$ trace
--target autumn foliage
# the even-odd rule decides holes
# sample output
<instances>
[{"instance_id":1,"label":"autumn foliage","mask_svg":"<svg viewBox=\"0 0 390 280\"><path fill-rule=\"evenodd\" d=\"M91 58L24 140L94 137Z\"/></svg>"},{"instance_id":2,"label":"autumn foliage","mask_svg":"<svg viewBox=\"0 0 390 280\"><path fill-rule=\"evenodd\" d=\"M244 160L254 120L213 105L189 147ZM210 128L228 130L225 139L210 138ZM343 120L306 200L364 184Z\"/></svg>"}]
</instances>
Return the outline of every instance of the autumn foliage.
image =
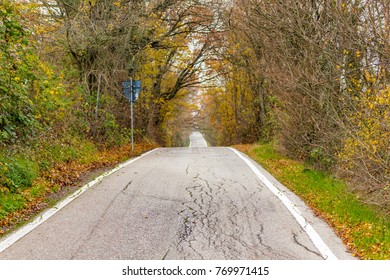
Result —
<instances>
[{"instance_id":1,"label":"autumn foliage","mask_svg":"<svg viewBox=\"0 0 390 280\"><path fill-rule=\"evenodd\" d=\"M265 141L276 138L281 148L289 155L308 162L320 169L328 170L348 180L352 188L363 193L366 201L388 209L390 201L389 193L390 171L390 109L389 80L390 32L389 28L390 10L388 1L272 1L264 0L242 1L237 0L222 11L224 36L215 54L215 61L208 66L220 74L219 86L208 91L205 98L206 118L217 136L216 142L220 144L251 142L255 139Z\"/></svg>"},{"instance_id":2,"label":"autumn foliage","mask_svg":"<svg viewBox=\"0 0 390 280\"><path fill-rule=\"evenodd\" d=\"M169 146L186 146L186 139L192 129L201 129L211 144L222 145L275 141L286 155L348 180L351 190L358 192L362 200L387 212L390 206L390 68L390 13L389 0L362 1L344 0L327 1L307 0L299 1L247 0L223 1L211 0L201 1L167 0L147 1L125 0L1 0L0 5L0 216L5 227L24 217L21 212L42 209L48 194L55 193L73 184L87 171L111 165L129 156L130 122L130 106L123 94L122 81L132 78L142 80L143 88L139 100L134 105L136 149L146 150L153 147L141 143L157 143Z\"/></svg>"}]
</instances>

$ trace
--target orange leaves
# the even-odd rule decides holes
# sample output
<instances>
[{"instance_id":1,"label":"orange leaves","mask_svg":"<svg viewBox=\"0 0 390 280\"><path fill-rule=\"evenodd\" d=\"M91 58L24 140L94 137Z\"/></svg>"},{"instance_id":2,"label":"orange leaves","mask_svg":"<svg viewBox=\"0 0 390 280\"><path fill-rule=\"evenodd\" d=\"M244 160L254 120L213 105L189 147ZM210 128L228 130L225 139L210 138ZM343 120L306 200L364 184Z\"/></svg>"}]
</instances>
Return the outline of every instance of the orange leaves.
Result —
<instances>
[{"instance_id":1,"label":"orange leaves","mask_svg":"<svg viewBox=\"0 0 390 280\"><path fill-rule=\"evenodd\" d=\"M53 169L45 174L44 173L44 178L49 181L51 185L57 185L61 187L69 186L76 183L79 180L81 171L82 172L86 172L86 167L80 164L75 163L71 162L73 163L62 163L58 165Z\"/></svg>"},{"instance_id":2,"label":"orange leaves","mask_svg":"<svg viewBox=\"0 0 390 280\"><path fill-rule=\"evenodd\" d=\"M38 198L34 200L27 203L23 209L15 211L10 213L4 218L0 220L0 236L6 233L16 226L17 225L27 221L31 218L38 212L42 210L49 205L45 202L43 198Z\"/></svg>"},{"instance_id":3,"label":"orange leaves","mask_svg":"<svg viewBox=\"0 0 390 280\"><path fill-rule=\"evenodd\" d=\"M21 223L28 220L40 211L50 206L52 202L60 199L70 191L74 190L90 179L86 175L88 172L99 169L112 167L116 164L125 160L131 157L137 156L158 146L154 143L142 142L135 144L134 152L131 151L131 145L127 144L120 147L113 148L109 150L97 151L96 156L88 155L94 160L84 163L76 160L59 163L52 169L43 173L40 177L35 180L31 188L24 190L22 195L26 202L23 209L11 212L4 218L0 220L0 236Z\"/></svg>"},{"instance_id":4,"label":"orange leaves","mask_svg":"<svg viewBox=\"0 0 390 280\"><path fill-rule=\"evenodd\" d=\"M53 169L45 173L42 177L49 182L51 186L58 186L61 188L77 185L79 185L82 178L89 171L112 166L129 158L130 157L136 156L148 150L155 148L155 144L142 142L135 144L134 152L131 151L131 145L127 144L123 146L97 152L96 159L86 163L82 163L75 161L57 164Z\"/></svg>"},{"instance_id":5,"label":"orange leaves","mask_svg":"<svg viewBox=\"0 0 390 280\"><path fill-rule=\"evenodd\" d=\"M236 144L238 145L234 145L233 147L242 152L249 155L251 153L253 153L253 145L251 144Z\"/></svg>"},{"instance_id":6,"label":"orange leaves","mask_svg":"<svg viewBox=\"0 0 390 280\"><path fill-rule=\"evenodd\" d=\"M268 144L263 144L259 145L235 145L236 148L246 153L260 163L282 183L301 197L317 216L325 220L335 231L353 255L362 259L390 259L390 219L389 212L381 211L363 204L358 196L348 191L345 184L324 173L307 168L303 164L285 157L277 153L272 145Z\"/></svg>"}]
</instances>

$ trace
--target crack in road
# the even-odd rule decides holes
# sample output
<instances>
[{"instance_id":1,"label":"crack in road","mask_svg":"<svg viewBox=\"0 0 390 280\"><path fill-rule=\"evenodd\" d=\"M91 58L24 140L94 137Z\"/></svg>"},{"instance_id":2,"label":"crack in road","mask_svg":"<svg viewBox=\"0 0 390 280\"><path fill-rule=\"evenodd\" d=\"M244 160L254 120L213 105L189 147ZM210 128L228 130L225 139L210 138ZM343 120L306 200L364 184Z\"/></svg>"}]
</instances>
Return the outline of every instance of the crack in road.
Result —
<instances>
[{"instance_id":1,"label":"crack in road","mask_svg":"<svg viewBox=\"0 0 390 280\"><path fill-rule=\"evenodd\" d=\"M320 253L317 252L310 249L306 246L300 242L298 240L298 234L294 232L292 232L294 242L298 245L305 249L305 250L314 254L322 258L323 258Z\"/></svg>"},{"instance_id":2,"label":"crack in road","mask_svg":"<svg viewBox=\"0 0 390 280\"><path fill-rule=\"evenodd\" d=\"M207 177L195 173L190 184L185 189L189 197L188 201L182 203L184 209L178 211L181 221L181 225L178 231L178 240L175 245L177 253L184 255L184 259L193 258L203 259L202 251L206 248L210 249L221 258L233 259L246 254L251 258L257 259L266 256L277 259L294 257L264 242L264 236L265 232L264 223L258 218L262 216L260 209L260 193L264 190L262 185L257 186L255 190L248 188L240 182L234 180L222 178L211 184ZM297 245L302 246L297 239L295 238ZM239 226L245 222L245 227ZM245 205L240 207L237 205Z\"/></svg>"},{"instance_id":3,"label":"crack in road","mask_svg":"<svg viewBox=\"0 0 390 280\"><path fill-rule=\"evenodd\" d=\"M13 258L48 259L52 258L73 259L267 259L320 259L321 256L310 236L302 228L308 228L312 225L323 234L342 257L349 258L343 252L344 248L337 244L338 240L332 241L333 233L317 220L297 197L292 200L308 219L306 218L307 225L293 218L282 200L278 198L278 193L268 186L255 171L255 167L244 165L238 157L226 148L210 148L178 149L160 149L155 152L105 179L89 191L85 193L39 227L0 254L0 258ZM280 193L291 194L284 188L280 187Z\"/></svg>"},{"instance_id":4,"label":"crack in road","mask_svg":"<svg viewBox=\"0 0 390 280\"><path fill-rule=\"evenodd\" d=\"M177 251L183 254L187 247L197 253L195 255L203 257L197 249L205 247L212 247L216 252L220 252L225 258L235 258L248 250L253 250L253 247L257 247L256 242L260 246L259 240L251 229L252 242L249 243L242 238L244 231L238 224L244 217L249 223L249 218L244 215L245 208L239 209L235 201L236 197L231 197L232 194L223 187L226 185L231 185L233 182L225 182L223 179L216 183L212 184L205 178L201 177L199 173L195 173L191 185L185 188L191 200L183 203L184 209L178 212L181 217L182 223L178 234ZM250 201L251 206L255 202L254 193L249 193ZM240 185L247 195L248 190L243 185L236 182L236 185ZM218 216L222 215L226 217L222 223ZM187 251L186 258L191 256Z\"/></svg>"},{"instance_id":5,"label":"crack in road","mask_svg":"<svg viewBox=\"0 0 390 280\"><path fill-rule=\"evenodd\" d=\"M129 186L132 184L133 180L132 180L122 189L122 193L125 193Z\"/></svg>"},{"instance_id":6,"label":"crack in road","mask_svg":"<svg viewBox=\"0 0 390 280\"><path fill-rule=\"evenodd\" d=\"M262 236L264 233L264 226L262 223L260 226L260 232L256 235L259 241L259 242L266 250L271 251L272 251L272 247L271 247L268 245L264 243Z\"/></svg>"},{"instance_id":7,"label":"crack in road","mask_svg":"<svg viewBox=\"0 0 390 280\"><path fill-rule=\"evenodd\" d=\"M105 208L103 212L99 217L98 219L93 225L86 237L80 244L73 254L72 254L70 259L74 260L81 251L86 247L88 242L97 230L104 220L105 217L120 195L123 194L123 191L126 187L122 189L122 191L118 192L110 202ZM128 186L131 182L127 184Z\"/></svg>"},{"instance_id":8,"label":"crack in road","mask_svg":"<svg viewBox=\"0 0 390 280\"><path fill-rule=\"evenodd\" d=\"M167 258L168 254L170 251L170 249L168 249L162 259L163 260L165 260Z\"/></svg>"}]
</instances>

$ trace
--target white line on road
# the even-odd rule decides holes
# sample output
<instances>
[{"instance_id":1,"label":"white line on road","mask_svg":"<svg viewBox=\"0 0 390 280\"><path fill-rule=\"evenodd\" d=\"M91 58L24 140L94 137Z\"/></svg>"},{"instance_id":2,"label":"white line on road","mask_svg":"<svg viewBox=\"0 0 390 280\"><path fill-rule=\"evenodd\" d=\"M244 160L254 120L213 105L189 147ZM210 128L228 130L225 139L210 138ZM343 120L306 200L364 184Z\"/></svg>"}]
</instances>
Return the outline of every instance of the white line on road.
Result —
<instances>
[{"instance_id":1,"label":"white line on road","mask_svg":"<svg viewBox=\"0 0 390 280\"><path fill-rule=\"evenodd\" d=\"M154 149L135 158L129 160L119 165L113 169L101 175L92 181L86 184L82 187L61 201L51 208L50 208L37 217L31 222L12 233L0 242L0 253L9 247L22 238L48 219L59 211L71 202L93 186L104 179L106 177L126 166L157 150L158 149Z\"/></svg>"},{"instance_id":2,"label":"white line on road","mask_svg":"<svg viewBox=\"0 0 390 280\"><path fill-rule=\"evenodd\" d=\"M297 221L299 224L309 237L324 259L329 260L336 260L338 259L330 249L325 243L320 236L315 230L307 221L302 215L298 208L294 204L275 186L272 183L265 175L261 173L249 159L245 157L238 151L232 148L228 148L231 150L246 163L255 174L267 187L275 196L279 198L284 205Z\"/></svg>"}]
</instances>

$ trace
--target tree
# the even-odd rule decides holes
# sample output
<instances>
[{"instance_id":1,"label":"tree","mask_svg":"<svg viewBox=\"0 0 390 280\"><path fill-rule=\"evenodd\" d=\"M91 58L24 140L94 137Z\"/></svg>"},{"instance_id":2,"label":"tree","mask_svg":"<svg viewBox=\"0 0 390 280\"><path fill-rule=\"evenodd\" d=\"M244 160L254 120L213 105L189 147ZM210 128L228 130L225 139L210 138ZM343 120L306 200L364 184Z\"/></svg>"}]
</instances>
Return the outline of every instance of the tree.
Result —
<instances>
[{"instance_id":1,"label":"tree","mask_svg":"<svg viewBox=\"0 0 390 280\"><path fill-rule=\"evenodd\" d=\"M219 59L229 63L228 75L222 80L222 88L212 94L215 98L208 98L208 102L213 105L210 113L216 119L211 123L220 131L225 131L225 144L243 141L245 132L240 130L242 121L240 108L241 96L259 96L259 88L255 84L262 84L259 98L252 98L254 105L248 104L244 107L251 112L245 126L251 127L254 121L259 127L257 131L267 130L267 124L271 126L281 147L291 156L308 161L320 168L338 170L349 178L366 193L375 193L376 199L388 195L389 169L389 151L388 118L390 101L388 96L389 76L389 2L380 0L368 1L276 1L260 0L238 1L225 10L226 39L221 41ZM216 71L226 71L216 67Z\"/></svg>"}]
</instances>

